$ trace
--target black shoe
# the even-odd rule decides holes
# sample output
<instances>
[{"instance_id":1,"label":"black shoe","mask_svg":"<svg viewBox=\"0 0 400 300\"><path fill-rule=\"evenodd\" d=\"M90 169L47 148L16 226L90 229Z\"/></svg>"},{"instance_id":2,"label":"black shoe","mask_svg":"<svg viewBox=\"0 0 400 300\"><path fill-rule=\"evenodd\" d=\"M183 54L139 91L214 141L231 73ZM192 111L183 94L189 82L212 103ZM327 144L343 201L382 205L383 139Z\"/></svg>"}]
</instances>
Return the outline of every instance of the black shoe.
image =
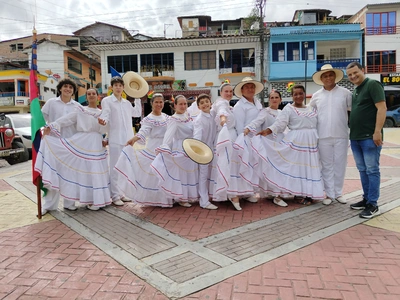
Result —
<instances>
[{"instance_id":1,"label":"black shoe","mask_svg":"<svg viewBox=\"0 0 400 300\"><path fill-rule=\"evenodd\" d=\"M379 213L379 207L372 204L367 204L366 207L359 215L361 218L365 218L369 219L373 217Z\"/></svg>"},{"instance_id":2,"label":"black shoe","mask_svg":"<svg viewBox=\"0 0 400 300\"><path fill-rule=\"evenodd\" d=\"M363 200L356 203L350 205L351 210L352 209L359 210L363 210L365 209L367 204L367 201L364 197Z\"/></svg>"}]
</instances>

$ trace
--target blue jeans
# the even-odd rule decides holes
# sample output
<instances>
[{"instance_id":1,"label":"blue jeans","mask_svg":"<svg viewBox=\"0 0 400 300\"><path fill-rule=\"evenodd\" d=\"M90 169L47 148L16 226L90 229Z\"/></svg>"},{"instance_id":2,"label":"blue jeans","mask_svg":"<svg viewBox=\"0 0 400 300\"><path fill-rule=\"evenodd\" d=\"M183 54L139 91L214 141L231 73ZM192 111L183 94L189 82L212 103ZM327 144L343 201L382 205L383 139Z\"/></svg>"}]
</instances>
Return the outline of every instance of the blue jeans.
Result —
<instances>
[{"instance_id":1,"label":"blue jeans","mask_svg":"<svg viewBox=\"0 0 400 300\"><path fill-rule=\"evenodd\" d=\"M373 141L373 139L367 139L365 140L351 140L351 147L356 164L358 170L359 170L364 196L368 203L376 206L380 193L380 172L379 165L380 153L383 146L376 146Z\"/></svg>"}]
</instances>

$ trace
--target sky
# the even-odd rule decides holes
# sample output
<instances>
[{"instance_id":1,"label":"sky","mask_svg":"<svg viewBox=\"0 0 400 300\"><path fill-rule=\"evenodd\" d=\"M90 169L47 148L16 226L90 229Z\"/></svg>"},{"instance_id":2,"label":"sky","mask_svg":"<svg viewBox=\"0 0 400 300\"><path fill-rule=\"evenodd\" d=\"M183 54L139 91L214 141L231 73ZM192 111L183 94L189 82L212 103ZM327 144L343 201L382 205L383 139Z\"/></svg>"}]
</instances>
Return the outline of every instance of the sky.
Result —
<instances>
[{"instance_id":1,"label":"sky","mask_svg":"<svg viewBox=\"0 0 400 300\"><path fill-rule=\"evenodd\" d=\"M97 21L111 24L126 28L133 34L138 33L153 36L164 36L164 29L167 38L180 37L180 28L177 20L177 16L200 15L209 15L214 20L236 19L248 16L255 5L255 0L151 0L35 0L0 0L0 41L31 35L34 22L38 33L49 33L68 34ZM354 14L367 4L396 2L396 0L291 0L284 1L279 0L266 0L264 21L268 22L279 21L291 21L295 10L304 9L328 9L332 11L331 15L336 16L347 14Z\"/></svg>"}]
</instances>

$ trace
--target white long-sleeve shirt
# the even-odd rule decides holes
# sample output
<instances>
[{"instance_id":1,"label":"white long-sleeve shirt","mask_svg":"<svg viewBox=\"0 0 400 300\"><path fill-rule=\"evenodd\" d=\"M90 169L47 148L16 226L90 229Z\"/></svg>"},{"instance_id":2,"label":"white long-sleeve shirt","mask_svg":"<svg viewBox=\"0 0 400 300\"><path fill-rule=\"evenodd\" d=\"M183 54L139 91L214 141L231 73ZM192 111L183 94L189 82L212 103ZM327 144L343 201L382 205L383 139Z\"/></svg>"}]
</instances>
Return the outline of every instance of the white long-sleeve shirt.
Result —
<instances>
[{"instance_id":1,"label":"white long-sleeve shirt","mask_svg":"<svg viewBox=\"0 0 400 300\"><path fill-rule=\"evenodd\" d=\"M46 102L42 108L42 113L47 124L52 123L56 121L60 118L70 113L75 112L76 108L82 106L78 102L72 99L66 103L62 101L60 97L52 98L46 101ZM77 130L75 124L72 124L68 126L63 126L60 130L60 134L62 138L68 138L77 133Z\"/></svg>"},{"instance_id":2,"label":"white long-sleeve shirt","mask_svg":"<svg viewBox=\"0 0 400 300\"><path fill-rule=\"evenodd\" d=\"M236 126L235 124L236 130L236 131L238 135L242 133L246 125L247 125L255 119L257 118L259 112L262 108L262 106L259 100L258 99L254 99L254 104L248 101L246 98L242 97L236 104L233 109L233 113L235 118ZM258 132L261 128L255 128Z\"/></svg>"},{"instance_id":3,"label":"white long-sleeve shirt","mask_svg":"<svg viewBox=\"0 0 400 300\"><path fill-rule=\"evenodd\" d=\"M320 139L325 138L349 138L348 117L347 112L351 109L352 93L348 90L342 87L336 85L331 91L325 90L323 87L313 94L309 105L316 108L318 112L318 119L317 130Z\"/></svg>"},{"instance_id":4,"label":"white long-sleeve shirt","mask_svg":"<svg viewBox=\"0 0 400 300\"><path fill-rule=\"evenodd\" d=\"M193 135L194 139L197 139L205 143L212 149L213 149L215 142L217 127L214 121L215 113L205 113L201 111L197 116L194 122L194 131Z\"/></svg>"},{"instance_id":5,"label":"white long-sleeve shirt","mask_svg":"<svg viewBox=\"0 0 400 300\"><path fill-rule=\"evenodd\" d=\"M125 145L127 141L133 137L132 121L132 117L141 117L142 112L141 99L135 99L135 107L132 107L131 103L127 100L122 98L121 102L113 95L103 98L101 103L102 109L101 119L105 120L109 127L108 132L109 143L112 144Z\"/></svg>"}]
</instances>

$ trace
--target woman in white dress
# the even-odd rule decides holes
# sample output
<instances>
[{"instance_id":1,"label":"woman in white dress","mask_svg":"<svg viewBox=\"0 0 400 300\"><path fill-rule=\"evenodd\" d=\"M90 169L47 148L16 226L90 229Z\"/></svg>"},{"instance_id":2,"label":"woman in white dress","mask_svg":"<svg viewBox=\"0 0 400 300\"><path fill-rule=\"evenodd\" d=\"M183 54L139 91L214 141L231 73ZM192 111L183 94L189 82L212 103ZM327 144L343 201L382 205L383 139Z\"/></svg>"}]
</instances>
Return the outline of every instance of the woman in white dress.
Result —
<instances>
[{"instance_id":1,"label":"woman in white dress","mask_svg":"<svg viewBox=\"0 0 400 300\"><path fill-rule=\"evenodd\" d=\"M89 107L78 106L75 111L66 115L47 125L44 130L43 137L35 165L35 169L41 174L44 187L51 189L59 190L61 196L69 200L74 200L86 205L90 210L96 210L111 203L110 196L110 181L108 171L108 165L106 148L103 145L103 135L106 131L106 127L99 125L97 120L101 113L101 110L97 108L98 94L95 89L89 89L86 94ZM60 133L60 128L73 125L74 123L76 127L77 133L68 138L61 138Z\"/></svg>"},{"instance_id":2,"label":"woman in white dress","mask_svg":"<svg viewBox=\"0 0 400 300\"><path fill-rule=\"evenodd\" d=\"M293 104L286 105L274 123L266 129L259 132L259 136L253 138L252 145L254 152L258 157L259 164L255 165L256 173L262 175L263 180L281 190L285 192L296 196L300 198L300 203L307 205L312 203L312 199L324 199L324 191L321 176L318 149L317 145L318 139L316 128L317 122L317 113L315 108L304 105L305 91L303 85L295 85L292 90ZM290 130L279 144L263 137L273 133L280 133L284 131L287 126Z\"/></svg>"},{"instance_id":3,"label":"woman in white dress","mask_svg":"<svg viewBox=\"0 0 400 300\"><path fill-rule=\"evenodd\" d=\"M244 135L248 135L249 133L253 135L257 134L256 128L266 129L274 123L281 112L278 108L281 103L282 99L280 92L276 90L272 90L269 95L269 106L266 108L261 110L258 115L256 119L246 126L244 131ZM255 186L259 189L260 197L262 198L273 199L273 203L279 206L286 207L287 203L280 197L287 196L288 195L275 187L275 186L268 184L268 182L262 179L262 177L257 176L257 180L253 182L254 179L249 178ZM282 140L284 136L284 132L280 132L276 134L267 135L268 139L278 143ZM252 161L252 165L259 163L255 159ZM252 155L251 158L257 158L257 155Z\"/></svg>"},{"instance_id":4,"label":"woman in white dress","mask_svg":"<svg viewBox=\"0 0 400 300\"><path fill-rule=\"evenodd\" d=\"M135 136L127 142L127 146L123 150L113 171L117 173L118 181L118 186L126 197L130 199L135 203L147 206L154 206L169 207L172 205L172 201L167 200L164 193L158 187L158 178L152 171L150 166L156 156L155 149L161 145L167 128L167 123L169 116L162 112L164 105L164 98L162 94L157 93L152 96L151 100L152 112L145 117L141 122L141 128ZM145 146L144 150L136 149L132 147L136 142Z\"/></svg>"},{"instance_id":5,"label":"woman in white dress","mask_svg":"<svg viewBox=\"0 0 400 300\"><path fill-rule=\"evenodd\" d=\"M168 201L165 206L172 206L174 202L178 202L181 206L190 207L192 202L198 201L198 164L194 162L187 156L183 150L182 144L184 139L193 137L193 122L191 117L187 112L187 99L181 95L177 95L174 101L175 112L168 120L167 129L161 146L156 149L157 156L151 165L159 180L159 187L165 194L165 196Z\"/></svg>"}]
</instances>

